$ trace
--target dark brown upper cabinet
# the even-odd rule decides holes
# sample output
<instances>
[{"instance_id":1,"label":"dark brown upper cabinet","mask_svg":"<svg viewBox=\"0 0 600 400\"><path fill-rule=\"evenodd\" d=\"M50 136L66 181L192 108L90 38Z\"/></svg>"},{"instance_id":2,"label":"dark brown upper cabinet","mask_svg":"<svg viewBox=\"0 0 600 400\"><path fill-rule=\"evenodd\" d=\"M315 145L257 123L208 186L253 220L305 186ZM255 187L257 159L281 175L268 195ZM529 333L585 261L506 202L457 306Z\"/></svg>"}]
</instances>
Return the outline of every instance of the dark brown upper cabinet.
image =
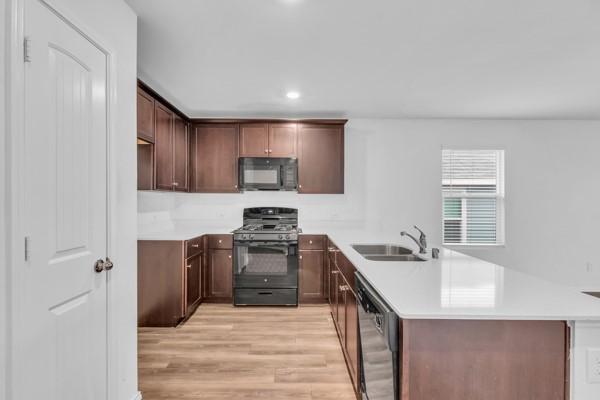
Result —
<instances>
[{"instance_id":1,"label":"dark brown upper cabinet","mask_svg":"<svg viewBox=\"0 0 600 400\"><path fill-rule=\"evenodd\" d=\"M142 89L138 87L137 92L137 136L141 139L153 143L155 138L155 117L154 112L155 106L155 102L154 98Z\"/></svg>"},{"instance_id":2,"label":"dark brown upper cabinet","mask_svg":"<svg viewBox=\"0 0 600 400\"><path fill-rule=\"evenodd\" d=\"M249 123L247 124L241 124L239 134L239 157L269 157L268 123Z\"/></svg>"},{"instance_id":3,"label":"dark brown upper cabinet","mask_svg":"<svg viewBox=\"0 0 600 400\"><path fill-rule=\"evenodd\" d=\"M298 193L307 193L339 194L344 193L344 125L309 123L298 123Z\"/></svg>"},{"instance_id":4,"label":"dark brown upper cabinet","mask_svg":"<svg viewBox=\"0 0 600 400\"><path fill-rule=\"evenodd\" d=\"M174 116L173 112L161 104L157 102L155 109L155 147L156 177L155 184L157 190L173 190L173 179L174 166L173 163L173 138Z\"/></svg>"},{"instance_id":5,"label":"dark brown upper cabinet","mask_svg":"<svg viewBox=\"0 0 600 400\"><path fill-rule=\"evenodd\" d=\"M244 123L240 124L240 157L289 157L293 158L297 157L297 123L290 122L272 123Z\"/></svg>"},{"instance_id":6,"label":"dark brown upper cabinet","mask_svg":"<svg viewBox=\"0 0 600 400\"><path fill-rule=\"evenodd\" d=\"M239 124L195 124L191 142L191 192L212 192L216 193L239 192L238 185L238 158Z\"/></svg>"},{"instance_id":7,"label":"dark brown upper cabinet","mask_svg":"<svg viewBox=\"0 0 600 400\"><path fill-rule=\"evenodd\" d=\"M189 178L188 174L189 168L189 124L177 115L174 118L173 143L173 190L178 191L189 191Z\"/></svg>"}]
</instances>

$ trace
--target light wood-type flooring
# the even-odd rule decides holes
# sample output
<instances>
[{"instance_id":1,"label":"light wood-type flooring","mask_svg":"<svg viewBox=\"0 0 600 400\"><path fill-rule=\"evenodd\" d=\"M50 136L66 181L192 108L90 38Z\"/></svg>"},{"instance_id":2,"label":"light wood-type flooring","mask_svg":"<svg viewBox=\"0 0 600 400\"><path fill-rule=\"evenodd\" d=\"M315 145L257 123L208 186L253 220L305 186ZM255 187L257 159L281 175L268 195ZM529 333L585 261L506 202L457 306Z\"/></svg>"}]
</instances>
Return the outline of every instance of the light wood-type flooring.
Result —
<instances>
[{"instance_id":1,"label":"light wood-type flooring","mask_svg":"<svg viewBox=\"0 0 600 400\"><path fill-rule=\"evenodd\" d=\"M356 400L353 391L342 352L327 305L305 306L297 308L263 307L238 308L228 305L202 304L187 322L176 328L139 328L139 382L144 400L185 399L241 399L304 400L319 399Z\"/></svg>"}]
</instances>

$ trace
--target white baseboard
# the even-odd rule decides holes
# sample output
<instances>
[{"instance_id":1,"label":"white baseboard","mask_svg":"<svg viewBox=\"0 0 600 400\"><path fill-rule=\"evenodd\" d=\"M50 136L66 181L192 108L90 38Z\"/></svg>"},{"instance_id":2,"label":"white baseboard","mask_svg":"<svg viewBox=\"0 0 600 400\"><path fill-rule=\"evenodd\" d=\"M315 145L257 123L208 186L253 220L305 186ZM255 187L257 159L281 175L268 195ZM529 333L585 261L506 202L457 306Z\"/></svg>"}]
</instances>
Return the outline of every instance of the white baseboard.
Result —
<instances>
[{"instance_id":1,"label":"white baseboard","mask_svg":"<svg viewBox=\"0 0 600 400\"><path fill-rule=\"evenodd\" d=\"M142 393L138 391L133 397L131 400L142 400Z\"/></svg>"}]
</instances>

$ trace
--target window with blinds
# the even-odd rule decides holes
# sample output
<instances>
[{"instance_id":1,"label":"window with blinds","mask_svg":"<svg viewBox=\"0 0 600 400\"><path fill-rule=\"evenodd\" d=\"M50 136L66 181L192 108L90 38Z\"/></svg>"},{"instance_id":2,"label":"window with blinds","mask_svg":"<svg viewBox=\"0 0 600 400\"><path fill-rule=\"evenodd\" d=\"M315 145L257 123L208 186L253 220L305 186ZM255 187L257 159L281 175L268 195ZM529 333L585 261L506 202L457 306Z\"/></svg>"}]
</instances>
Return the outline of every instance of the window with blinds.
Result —
<instances>
[{"instance_id":1,"label":"window with blinds","mask_svg":"<svg viewBox=\"0 0 600 400\"><path fill-rule=\"evenodd\" d=\"M443 207L443 241L445 245L493 245L504 244L504 150L455 150L443 149L442 154L442 185Z\"/></svg>"}]
</instances>

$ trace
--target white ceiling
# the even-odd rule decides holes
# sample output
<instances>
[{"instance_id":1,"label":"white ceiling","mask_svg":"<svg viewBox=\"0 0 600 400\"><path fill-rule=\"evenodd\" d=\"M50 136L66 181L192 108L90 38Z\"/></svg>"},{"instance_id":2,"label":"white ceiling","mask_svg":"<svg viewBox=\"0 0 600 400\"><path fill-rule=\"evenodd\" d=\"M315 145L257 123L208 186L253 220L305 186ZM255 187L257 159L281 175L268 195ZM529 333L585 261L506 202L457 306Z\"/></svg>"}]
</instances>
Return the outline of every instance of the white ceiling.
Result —
<instances>
[{"instance_id":1,"label":"white ceiling","mask_svg":"<svg viewBox=\"0 0 600 400\"><path fill-rule=\"evenodd\" d=\"M196 117L255 116L425 118L537 118L600 119L600 0L170 0L126 0L139 15L139 76L189 115ZM288 90L298 90L303 96L295 102L284 97Z\"/></svg>"}]
</instances>

